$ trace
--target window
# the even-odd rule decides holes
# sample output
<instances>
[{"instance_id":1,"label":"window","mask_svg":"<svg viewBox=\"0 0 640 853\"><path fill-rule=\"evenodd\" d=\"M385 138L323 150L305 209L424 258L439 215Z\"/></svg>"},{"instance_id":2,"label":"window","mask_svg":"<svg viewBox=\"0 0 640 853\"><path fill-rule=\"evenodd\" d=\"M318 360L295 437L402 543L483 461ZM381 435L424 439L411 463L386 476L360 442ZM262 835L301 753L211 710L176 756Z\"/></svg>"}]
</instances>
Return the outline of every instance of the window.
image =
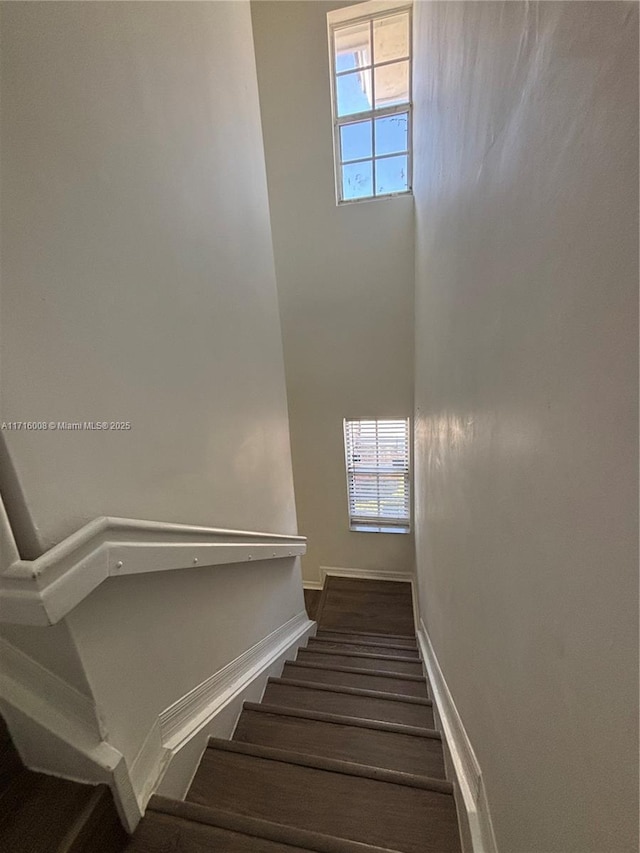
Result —
<instances>
[{"instance_id":1,"label":"window","mask_svg":"<svg viewBox=\"0 0 640 853\"><path fill-rule=\"evenodd\" d=\"M355 531L409 533L410 526L409 419L388 420L344 419L344 434L350 528Z\"/></svg>"},{"instance_id":2,"label":"window","mask_svg":"<svg viewBox=\"0 0 640 853\"><path fill-rule=\"evenodd\" d=\"M406 4L373 1L328 13L337 198L339 203L411 193L411 148L411 6Z\"/></svg>"}]
</instances>

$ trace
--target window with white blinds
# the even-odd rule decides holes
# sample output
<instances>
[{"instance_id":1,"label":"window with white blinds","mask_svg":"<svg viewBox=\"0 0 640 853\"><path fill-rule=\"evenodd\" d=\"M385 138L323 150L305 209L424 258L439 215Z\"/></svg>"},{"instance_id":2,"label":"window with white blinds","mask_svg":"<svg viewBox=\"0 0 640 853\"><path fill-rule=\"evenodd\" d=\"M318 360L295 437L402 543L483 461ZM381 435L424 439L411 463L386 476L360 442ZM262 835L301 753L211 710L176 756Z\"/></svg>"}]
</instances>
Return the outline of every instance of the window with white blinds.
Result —
<instances>
[{"instance_id":1,"label":"window with white blinds","mask_svg":"<svg viewBox=\"0 0 640 853\"><path fill-rule=\"evenodd\" d=\"M350 528L356 530L379 532L409 532L410 522L409 419L396 420L344 419L344 433Z\"/></svg>"}]
</instances>

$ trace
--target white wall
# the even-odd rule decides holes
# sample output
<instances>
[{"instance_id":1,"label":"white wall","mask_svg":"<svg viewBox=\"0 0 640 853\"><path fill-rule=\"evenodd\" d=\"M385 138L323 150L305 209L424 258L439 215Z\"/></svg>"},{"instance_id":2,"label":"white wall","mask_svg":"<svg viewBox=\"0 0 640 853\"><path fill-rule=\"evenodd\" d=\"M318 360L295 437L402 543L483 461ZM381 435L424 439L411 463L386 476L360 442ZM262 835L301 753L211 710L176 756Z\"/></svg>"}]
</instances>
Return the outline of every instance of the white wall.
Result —
<instances>
[{"instance_id":1,"label":"white wall","mask_svg":"<svg viewBox=\"0 0 640 853\"><path fill-rule=\"evenodd\" d=\"M249 8L247 3L26 3L3 6L2 93L3 252L2 287L2 421L131 421L130 432L4 432L42 551L98 515L115 515L279 532L296 532L282 352Z\"/></svg>"},{"instance_id":2,"label":"white wall","mask_svg":"<svg viewBox=\"0 0 640 853\"><path fill-rule=\"evenodd\" d=\"M302 610L299 568L292 558L266 562L141 575L111 579L72 611L66 620L78 649L110 743L122 752L130 766L140 751L159 714Z\"/></svg>"},{"instance_id":3,"label":"white wall","mask_svg":"<svg viewBox=\"0 0 640 853\"><path fill-rule=\"evenodd\" d=\"M245 3L26 3L3 6L2 82L3 142L2 421L131 421L128 432L4 432L19 493L3 495L7 502L24 498L41 552L98 515L116 515L286 533L297 533L288 427L286 393L249 4ZM120 748L131 766L159 712L304 609L298 561L287 560L109 580L54 629L6 628L6 636L27 653L93 697L110 743Z\"/></svg>"},{"instance_id":4,"label":"white wall","mask_svg":"<svg viewBox=\"0 0 640 853\"><path fill-rule=\"evenodd\" d=\"M637 551L638 17L635 3L474 3L418 3L416 73L416 304L417 552L421 612L484 773L500 852L516 853L629 853L638 849L638 566Z\"/></svg>"},{"instance_id":5,"label":"white wall","mask_svg":"<svg viewBox=\"0 0 640 853\"><path fill-rule=\"evenodd\" d=\"M304 578L317 581L321 565L407 572L413 570L413 536L349 532L342 432L343 417L410 417L412 409L413 343L413 198L408 197L337 207L335 201L326 12L347 4L343 2L272 2L260 0L251 4L284 347L297 512L301 531L309 537L308 555L303 559Z\"/></svg>"}]
</instances>

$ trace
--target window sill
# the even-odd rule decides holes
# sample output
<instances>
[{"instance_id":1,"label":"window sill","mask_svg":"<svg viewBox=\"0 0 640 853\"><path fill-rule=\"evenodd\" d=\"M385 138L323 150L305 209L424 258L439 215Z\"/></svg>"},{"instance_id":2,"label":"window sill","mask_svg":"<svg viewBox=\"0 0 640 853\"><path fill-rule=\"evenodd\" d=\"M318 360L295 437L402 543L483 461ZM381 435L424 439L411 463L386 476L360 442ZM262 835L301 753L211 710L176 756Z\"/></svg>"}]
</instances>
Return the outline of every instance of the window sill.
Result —
<instances>
[{"instance_id":1,"label":"window sill","mask_svg":"<svg viewBox=\"0 0 640 853\"><path fill-rule=\"evenodd\" d=\"M409 534L412 530L406 527L387 525L372 525L354 524L350 526L350 532L367 533L380 533L403 534Z\"/></svg>"}]
</instances>

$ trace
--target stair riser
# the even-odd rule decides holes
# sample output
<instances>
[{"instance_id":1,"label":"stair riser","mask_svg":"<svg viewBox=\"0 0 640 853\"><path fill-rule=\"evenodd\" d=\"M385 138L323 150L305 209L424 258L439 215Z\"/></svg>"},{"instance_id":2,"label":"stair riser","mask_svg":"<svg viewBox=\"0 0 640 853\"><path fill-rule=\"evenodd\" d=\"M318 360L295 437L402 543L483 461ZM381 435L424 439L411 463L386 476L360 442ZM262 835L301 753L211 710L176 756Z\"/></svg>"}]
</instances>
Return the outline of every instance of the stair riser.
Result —
<instances>
[{"instance_id":1,"label":"stair riser","mask_svg":"<svg viewBox=\"0 0 640 853\"><path fill-rule=\"evenodd\" d=\"M355 668L416 675L423 675L422 665L420 661L388 660L378 657L367 657L316 651L302 648L298 650L297 660L303 663L319 663L329 666L346 666Z\"/></svg>"},{"instance_id":2,"label":"stair riser","mask_svg":"<svg viewBox=\"0 0 640 853\"><path fill-rule=\"evenodd\" d=\"M433 728L434 724L432 709L426 706L386 700L310 689L275 683L269 683L264 694L263 702L311 710L347 715L428 728Z\"/></svg>"},{"instance_id":3,"label":"stair riser","mask_svg":"<svg viewBox=\"0 0 640 853\"><path fill-rule=\"evenodd\" d=\"M373 675L320 669L309 667L286 664L283 671L283 677L308 681L367 689L426 698L427 694L426 682L418 681L408 681L402 678L384 677Z\"/></svg>"},{"instance_id":4,"label":"stair riser","mask_svg":"<svg viewBox=\"0 0 640 853\"><path fill-rule=\"evenodd\" d=\"M387 646L349 643L342 643L338 641L325 641L324 638L318 639L310 638L307 644L306 648L318 652L324 652L337 651L349 653L353 653L357 652L375 655L397 655L419 659L419 653L417 649L406 648L402 649Z\"/></svg>"},{"instance_id":5,"label":"stair riser","mask_svg":"<svg viewBox=\"0 0 640 853\"><path fill-rule=\"evenodd\" d=\"M437 778L445 778L442 748L440 740L337 724L244 710L241 715L233 740L267 746L288 749L298 752L356 762L361 764Z\"/></svg>"},{"instance_id":6,"label":"stair riser","mask_svg":"<svg viewBox=\"0 0 640 853\"><path fill-rule=\"evenodd\" d=\"M205 753L187 798L204 805L210 805L348 839L384 846L407 853L440 853L444 850L457 850L458 834L454 801L452 795L333 772L283 763L254 756L209 749Z\"/></svg>"}]
</instances>

